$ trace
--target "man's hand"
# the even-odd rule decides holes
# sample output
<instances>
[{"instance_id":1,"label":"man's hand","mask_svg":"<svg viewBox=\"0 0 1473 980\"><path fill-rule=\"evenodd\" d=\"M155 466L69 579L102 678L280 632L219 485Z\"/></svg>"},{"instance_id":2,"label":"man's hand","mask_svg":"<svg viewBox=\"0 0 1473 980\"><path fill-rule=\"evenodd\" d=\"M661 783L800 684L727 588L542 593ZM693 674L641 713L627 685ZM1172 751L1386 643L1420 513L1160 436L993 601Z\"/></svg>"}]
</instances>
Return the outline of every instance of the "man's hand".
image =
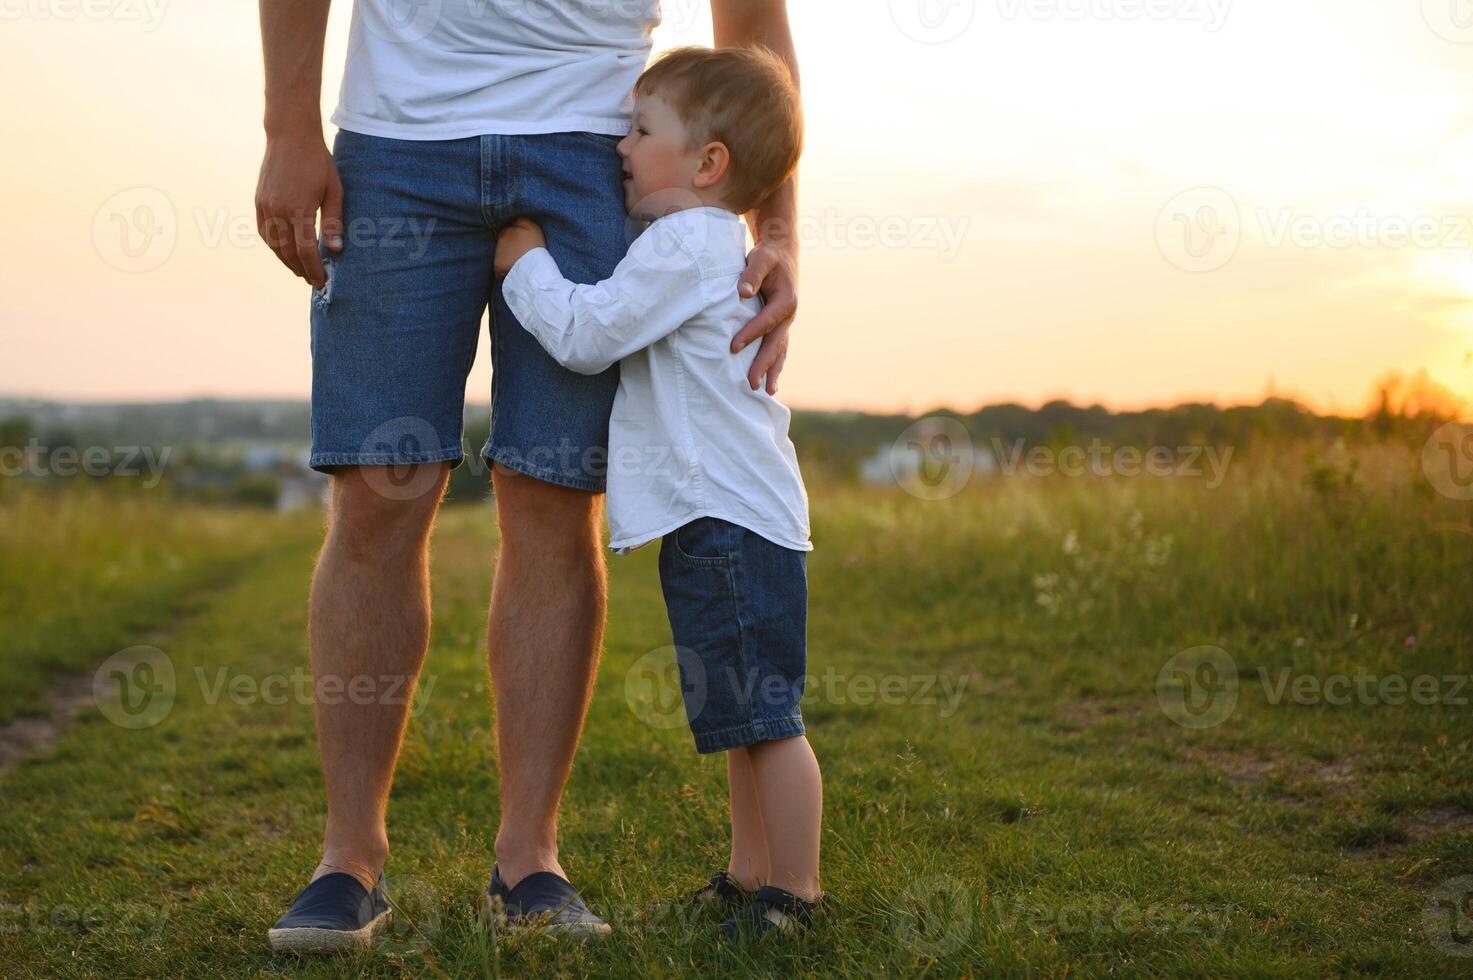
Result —
<instances>
[{"instance_id":1,"label":"man's hand","mask_svg":"<svg viewBox=\"0 0 1473 980\"><path fill-rule=\"evenodd\" d=\"M767 394L776 394L778 379L786 358L789 332L797 312L797 264L796 245L758 244L748 256L747 266L739 281L739 294L745 298L761 292L765 306L733 339L732 351L740 351L757 338L762 338L761 346L749 370L748 383L753 390L758 390L765 376Z\"/></svg>"},{"instance_id":2,"label":"man's hand","mask_svg":"<svg viewBox=\"0 0 1473 980\"><path fill-rule=\"evenodd\" d=\"M493 265L495 273L498 277L505 277L516 262L530 250L545 246L545 239L539 226L527 217L518 217L499 232Z\"/></svg>"},{"instance_id":3,"label":"man's hand","mask_svg":"<svg viewBox=\"0 0 1473 980\"><path fill-rule=\"evenodd\" d=\"M335 164L318 128L296 135L269 137L254 200L258 232L282 263L316 288L325 285L326 279L318 249L317 214L321 211L321 234L328 250L336 252L343 248L342 211L342 188Z\"/></svg>"}]
</instances>

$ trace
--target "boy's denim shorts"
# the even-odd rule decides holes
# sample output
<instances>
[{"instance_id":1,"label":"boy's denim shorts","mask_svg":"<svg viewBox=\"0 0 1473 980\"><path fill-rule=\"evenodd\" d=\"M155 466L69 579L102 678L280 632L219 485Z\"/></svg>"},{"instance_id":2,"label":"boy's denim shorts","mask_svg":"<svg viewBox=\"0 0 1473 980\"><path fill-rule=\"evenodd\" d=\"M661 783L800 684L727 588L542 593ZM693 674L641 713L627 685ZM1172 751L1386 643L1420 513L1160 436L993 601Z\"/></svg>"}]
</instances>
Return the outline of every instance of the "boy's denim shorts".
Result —
<instances>
[{"instance_id":1,"label":"boy's denim shorts","mask_svg":"<svg viewBox=\"0 0 1473 980\"><path fill-rule=\"evenodd\" d=\"M482 316L490 307L491 428L481 456L548 482L593 492L605 489L608 421L618 381L617 365L597 376L583 376L559 366L518 323L506 305L492 267L497 231L522 214L542 225L550 251L567 279L588 284L607 278L627 251L629 228L623 205L622 166L615 149L619 137L578 133L410 141L339 131L332 150L343 186L344 249L336 254L322 249L329 282L312 293L311 311L312 389L310 466L325 472L342 465L378 465L461 460L466 381L476 353Z\"/></svg>"},{"instance_id":2,"label":"boy's denim shorts","mask_svg":"<svg viewBox=\"0 0 1473 980\"><path fill-rule=\"evenodd\" d=\"M807 554L778 545L747 529L718 518L701 517L663 536L658 565L675 646L686 712L698 753L710 753L805 734L800 709L806 672Z\"/></svg>"}]
</instances>

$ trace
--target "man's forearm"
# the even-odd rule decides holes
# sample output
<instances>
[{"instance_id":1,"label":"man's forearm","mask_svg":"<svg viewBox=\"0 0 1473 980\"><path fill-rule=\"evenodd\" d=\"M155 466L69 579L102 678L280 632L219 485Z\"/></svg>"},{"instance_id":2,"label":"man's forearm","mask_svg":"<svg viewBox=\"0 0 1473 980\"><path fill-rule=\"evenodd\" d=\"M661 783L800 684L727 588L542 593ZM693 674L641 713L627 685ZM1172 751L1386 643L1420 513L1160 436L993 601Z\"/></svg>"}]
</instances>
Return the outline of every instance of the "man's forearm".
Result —
<instances>
[{"instance_id":1,"label":"man's forearm","mask_svg":"<svg viewBox=\"0 0 1473 980\"><path fill-rule=\"evenodd\" d=\"M715 47L759 45L769 48L787 64L795 85L800 87L799 67L784 0L713 0L712 5ZM756 242L796 249L795 229L797 213L796 175L770 197L746 216Z\"/></svg>"},{"instance_id":2,"label":"man's forearm","mask_svg":"<svg viewBox=\"0 0 1473 980\"><path fill-rule=\"evenodd\" d=\"M315 131L321 133L321 94L323 55L330 0L260 0L259 5L265 72L265 128L268 136Z\"/></svg>"}]
</instances>

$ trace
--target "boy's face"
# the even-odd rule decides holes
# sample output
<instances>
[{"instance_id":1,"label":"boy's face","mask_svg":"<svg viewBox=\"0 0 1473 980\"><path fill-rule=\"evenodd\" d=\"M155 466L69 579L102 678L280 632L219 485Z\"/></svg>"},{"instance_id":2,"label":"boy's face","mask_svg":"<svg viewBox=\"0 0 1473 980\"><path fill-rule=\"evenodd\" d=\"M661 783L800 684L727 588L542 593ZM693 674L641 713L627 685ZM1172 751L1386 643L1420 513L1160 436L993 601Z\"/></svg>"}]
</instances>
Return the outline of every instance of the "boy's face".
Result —
<instances>
[{"instance_id":1,"label":"boy's face","mask_svg":"<svg viewBox=\"0 0 1473 980\"><path fill-rule=\"evenodd\" d=\"M617 150L624 163L625 178L624 183L625 207L635 217L647 220L702 203L695 187L695 179L700 166L701 148L693 145L686 127L675 110L656 94L636 96L630 133L618 144Z\"/></svg>"}]
</instances>

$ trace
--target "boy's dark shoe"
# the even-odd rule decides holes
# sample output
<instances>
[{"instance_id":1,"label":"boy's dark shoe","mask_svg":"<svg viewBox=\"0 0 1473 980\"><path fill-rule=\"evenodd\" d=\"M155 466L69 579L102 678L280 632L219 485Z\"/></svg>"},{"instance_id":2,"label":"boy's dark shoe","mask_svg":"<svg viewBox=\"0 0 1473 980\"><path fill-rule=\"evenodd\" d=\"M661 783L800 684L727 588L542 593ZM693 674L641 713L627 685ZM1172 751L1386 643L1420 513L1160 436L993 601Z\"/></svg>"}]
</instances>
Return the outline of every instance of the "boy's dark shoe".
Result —
<instances>
[{"instance_id":1,"label":"boy's dark shoe","mask_svg":"<svg viewBox=\"0 0 1473 980\"><path fill-rule=\"evenodd\" d=\"M823 900L823 895L812 903L776 886L762 886L754 895L751 902L721 925L722 932L730 939L764 936L775 933L790 937L800 935L810 928L815 914Z\"/></svg>"},{"instance_id":2,"label":"boy's dark shoe","mask_svg":"<svg viewBox=\"0 0 1473 980\"><path fill-rule=\"evenodd\" d=\"M724 913L733 913L743 907L752 900L753 894L745 889L724 869L713 874L706 885L686 896L683 904L690 908L719 910Z\"/></svg>"},{"instance_id":3,"label":"boy's dark shoe","mask_svg":"<svg viewBox=\"0 0 1473 980\"><path fill-rule=\"evenodd\" d=\"M273 951L302 954L331 953L371 947L374 935L388 924L392 913L381 874L372 892L366 890L358 879L351 874L336 872L322 876L310 883L297 897L286 914L267 933Z\"/></svg>"},{"instance_id":4,"label":"boy's dark shoe","mask_svg":"<svg viewBox=\"0 0 1473 980\"><path fill-rule=\"evenodd\" d=\"M705 885L676 899L662 901L649 905L646 918L657 924L674 924L689 928L704 923L715 917L725 918L731 916L752 900L752 894L744 889L723 869L713 874Z\"/></svg>"},{"instance_id":5,"label":"boy's dark shoe","mask_svg":"<svg viewBox=\"0 0 1473 980\"><path fill-rule=\"evenodd\" d=\"M552 935L584 939L605 936L612 930L608 924L589 910L571 884L553 872L537 872L526 876L513 888L508 889L499 874L499 867L493 865L493 873L485 898L486 917L493 925L510 931L540 930Z\"/></svg>"}]
</instances>

